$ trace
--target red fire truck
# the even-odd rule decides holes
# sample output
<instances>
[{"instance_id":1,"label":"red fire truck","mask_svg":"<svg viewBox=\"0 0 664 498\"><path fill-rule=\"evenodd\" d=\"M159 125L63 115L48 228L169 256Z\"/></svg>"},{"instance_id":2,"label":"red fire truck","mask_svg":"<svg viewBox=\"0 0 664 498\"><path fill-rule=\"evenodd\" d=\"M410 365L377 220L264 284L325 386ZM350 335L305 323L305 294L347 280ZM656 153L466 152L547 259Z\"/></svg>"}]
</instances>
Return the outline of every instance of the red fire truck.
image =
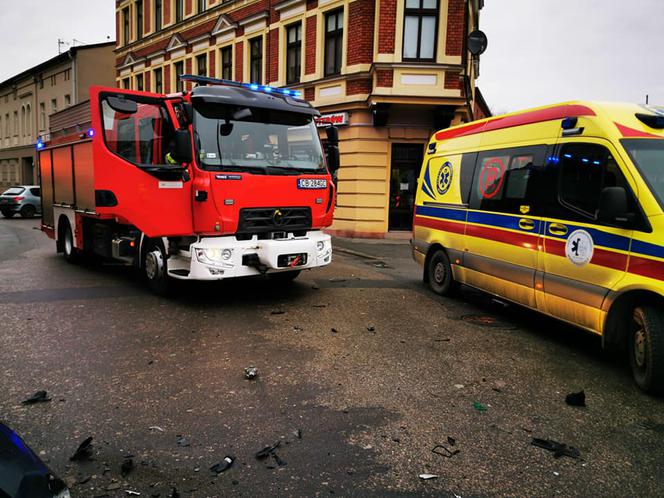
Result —
<instances>
[{"instance_id":1,"label":"red fire truck","mask_svg":"<svg viewBox=\"0 0 664 498\"><path fill-rule=\"evenodd\" d=\"M303 270L330 264L332 256L330 237L321 230L332 223L336 188L332 178L339 166L338 135L336 128L328 127L325 154L313 119L320 114L295 91L188 75L180 77L197 85L192 91L167 95L99 87L90 88L89 129L75 128L77 133L38 143L43 209L42 230L55 239L57 248L70 263L87 254L139 267L153 291L165 293L170 279L214 280L263 274L278 280L292 280Z\"/></svg>"}]
</instances>

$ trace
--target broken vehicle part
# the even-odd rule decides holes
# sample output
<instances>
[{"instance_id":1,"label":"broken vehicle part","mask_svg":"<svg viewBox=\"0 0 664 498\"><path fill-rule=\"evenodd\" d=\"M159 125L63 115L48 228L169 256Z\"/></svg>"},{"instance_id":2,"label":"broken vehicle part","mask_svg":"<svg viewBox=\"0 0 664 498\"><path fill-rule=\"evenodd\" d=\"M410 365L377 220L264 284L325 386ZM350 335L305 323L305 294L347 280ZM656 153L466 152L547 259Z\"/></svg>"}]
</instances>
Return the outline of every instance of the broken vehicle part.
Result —
<instances>
[{"instance_id":1,"label":"broken vehicle part","mask_svg":"<svg viewBox=\"0 0 664 498\"><path fill-rule=\"evenodd\" d=\"M534 446L550 451L554 453L554 458L559 458L563 456L567 456L573 458L581 458L581 454L579 450L571 446L551 440L537 438L533 438L531 444Z\"/></svg>"},{"instance_id":2,"label":"broken vehicle part","mask_svg":"<svg viewBox=\"0 0 664 498\"><path fill-rule=\"evenodd\" d=\"M70 458L70 461L81 461L89 459L92 455L92 441L94 437L90 436L83 441L79 446L75 452Z\"/></svg>"},{"instance_id":3,"label":"broken vehicle part","mask_svg":"<svg viewBox=\"0 0 664 498\"><path fill-rule=\"evenodd\" d=\"M20 402L24 405L29 405L44 402L48 402L52 399L47 396L47 391L43 390L38 390L40 391L35 392L32 396Z\"/></svg>"},{"instance_id":4,"label":"broken vehicle part","mask_svg":"<svg viewBox=\"0 0 664 498\"><path fill-rule=\"evenodd\" d=\"M210 467L210 470L218 474L222 473L226 471L233 465L235 458L232 456L226 456L222 461L217 463Z\"/></svg>"}]
</instances>

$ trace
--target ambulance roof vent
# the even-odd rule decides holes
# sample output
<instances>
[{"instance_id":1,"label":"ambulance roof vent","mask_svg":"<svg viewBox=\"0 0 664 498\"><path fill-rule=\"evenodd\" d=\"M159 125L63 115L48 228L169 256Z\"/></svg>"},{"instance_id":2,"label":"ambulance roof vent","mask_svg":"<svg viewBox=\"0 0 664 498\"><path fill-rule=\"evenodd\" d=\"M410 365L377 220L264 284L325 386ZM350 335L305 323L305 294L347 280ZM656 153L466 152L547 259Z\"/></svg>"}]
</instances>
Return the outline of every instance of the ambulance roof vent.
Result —
<instances>
[{"instance_id":1,"label":"ambulance roof vent","mask_svg":"<svg viewBox=\"0 0 664 498\"><path fill-rule=\"evenodd\" d=\"M635 115L637 119L638 119L646 125L652 128L657 129L664 129L664 115L654 114L636 113Z\"/></svg>"}]
</instances>

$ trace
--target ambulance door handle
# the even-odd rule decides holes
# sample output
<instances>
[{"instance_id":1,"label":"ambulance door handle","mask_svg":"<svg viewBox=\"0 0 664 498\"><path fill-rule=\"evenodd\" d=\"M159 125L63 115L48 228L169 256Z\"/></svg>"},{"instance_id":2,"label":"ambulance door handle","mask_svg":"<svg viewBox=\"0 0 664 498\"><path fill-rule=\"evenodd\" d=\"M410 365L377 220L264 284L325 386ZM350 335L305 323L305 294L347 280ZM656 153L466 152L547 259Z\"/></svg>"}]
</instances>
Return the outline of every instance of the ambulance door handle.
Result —
<instances>
[{"instance_id":1,"label":"ambulance door handle","mask_svg":"<svg viewBox=\"0 0 664 498\"><path fill-rule=\"evenodd\" d=\"M519 223L519 227L523 230L530 231L534 229L535 227L535 223L533 220L529 219L520 219L518 225Z\"/></svg>"},{"instance_id":2,"label":"ambulance door handle","mask_svg":"<svg viewBox=\"0 0 664 498\"><path fill-rule=\"evenodd\" d=\"M568 233L568 229L567 226L557 223L551 223L549 226L549 232L552 234L562 236L566 235Z\"/></svg>"}]
</instances>

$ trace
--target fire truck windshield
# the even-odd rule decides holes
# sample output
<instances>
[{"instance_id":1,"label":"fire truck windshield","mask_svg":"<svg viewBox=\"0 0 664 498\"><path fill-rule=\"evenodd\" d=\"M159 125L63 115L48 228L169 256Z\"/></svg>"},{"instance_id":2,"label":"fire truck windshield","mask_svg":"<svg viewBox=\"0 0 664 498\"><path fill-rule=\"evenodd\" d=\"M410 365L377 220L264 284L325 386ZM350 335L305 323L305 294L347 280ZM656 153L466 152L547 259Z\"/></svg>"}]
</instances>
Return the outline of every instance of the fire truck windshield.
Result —
<instances>
[{"instance_id":1,"label":"fire truck windshield","mask_svg":"<svg viewBox=\"0 0 664 498\"><path fill-rule=\"evenodd\" d=\"M258 108L239 108L235 106L219 105L197 106L194 116L194 126L198 164L203 169L217 171L245 171L268 174L324 173L325 169L322 150L317 130L312 116L302 113L278 111Z\"/></svg>"}]
</instances>

